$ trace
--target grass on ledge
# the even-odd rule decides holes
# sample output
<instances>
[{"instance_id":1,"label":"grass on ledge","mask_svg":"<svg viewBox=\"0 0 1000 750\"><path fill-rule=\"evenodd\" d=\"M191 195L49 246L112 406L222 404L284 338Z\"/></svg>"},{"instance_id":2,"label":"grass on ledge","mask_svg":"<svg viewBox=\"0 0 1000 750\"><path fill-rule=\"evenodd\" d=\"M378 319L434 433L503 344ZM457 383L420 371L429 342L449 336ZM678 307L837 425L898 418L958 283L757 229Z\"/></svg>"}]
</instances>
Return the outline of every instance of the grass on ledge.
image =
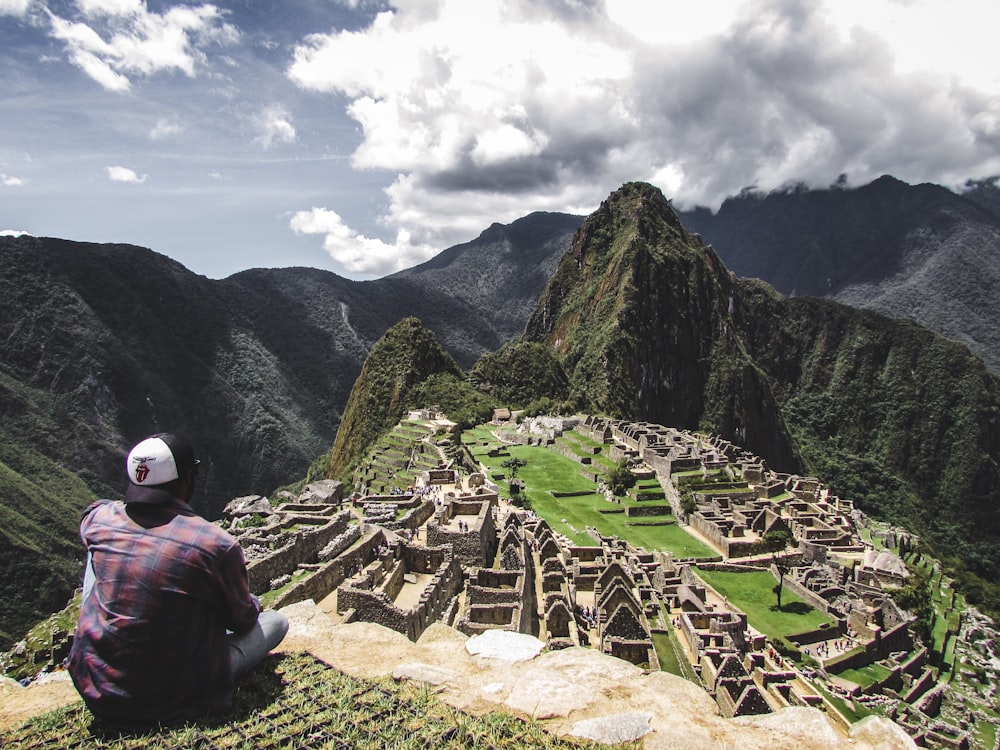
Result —
<instances>
[{"instance_id":1,"label":"grass on ledge","mask_svg":"<svg viewBox=\"0 0 1000 750\"><path fill-rule=\"evenodd\" d=\"M33 718L13 731L0 732L0 746L7 750L50 749L165 750L179 748L230 749L299 748L345 749L422 748L497 748L525 750L532 748L598 748L610 746L550 736L539 724L502 713L492 713L473 718L436 699L429 688L390 680L368 681L346 675L307 654L272 655L237 684L234 707L229 714L142 733L124 733L94 718L80 702ZM631 743L623 747L640 747Z\"/></svg>"}]
</instances>

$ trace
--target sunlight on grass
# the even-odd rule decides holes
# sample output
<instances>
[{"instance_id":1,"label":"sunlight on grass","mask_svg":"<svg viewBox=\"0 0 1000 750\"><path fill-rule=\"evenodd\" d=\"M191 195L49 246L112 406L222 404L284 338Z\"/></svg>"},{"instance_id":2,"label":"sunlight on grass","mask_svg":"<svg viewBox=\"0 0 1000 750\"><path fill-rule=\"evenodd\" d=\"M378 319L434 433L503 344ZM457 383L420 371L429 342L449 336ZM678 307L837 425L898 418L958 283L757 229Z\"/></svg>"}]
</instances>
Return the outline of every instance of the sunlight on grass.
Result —
<instances>
[{"instance_id":1,"label":"sunlight on grass","mask_svg":"<svg viewBox=\"0 0 1000 750\"><path fill-rule=\"evenodd\" d=\"M582 474L580 464L548 448L531 446L506 446L502 455L489 456L490 448L501 445L488 429L479 428L465 432L462 440L470 447L475 458L486 466L490 475L504 474L502 462L512 457L524 460L527 464L520 469L517 478L525 482L524 493L530 501L532 509L549 523L553 530L564 535L577 545L591 546L597 543L586 531L587 526L593 526L606 536L616 536L646 550L665 550L680 558L710 558L717 554L678 526L673 515L629 518L624 511L626 507L637 505L638 501L627 497L619 503L607 501L603 495L596 492L596 483ZM582 494L556 497L552 492ZM500 480L501 490L507 491L506 481ZM666 500L654 500L657 505L666 505ZM486 442L491 445L473 445L474 441Z\"/></svg>"},{"instance_id":2,"label":"sunlight on grass","mask_svg":"<svg viewBox=\"0 0 1000 750\"><path fill-rule=\"evenodd\" d=\"M782 594L782 609L778 610L774 588L778 583L769 571L758 571L746 573L698 569L698 574L711 586L728 598L730 602L746 613L751 625L771 638L788 636L815 629L825 624L834 624L830 617L809 605L785 587Z\"/></svg>"}]
</instances>

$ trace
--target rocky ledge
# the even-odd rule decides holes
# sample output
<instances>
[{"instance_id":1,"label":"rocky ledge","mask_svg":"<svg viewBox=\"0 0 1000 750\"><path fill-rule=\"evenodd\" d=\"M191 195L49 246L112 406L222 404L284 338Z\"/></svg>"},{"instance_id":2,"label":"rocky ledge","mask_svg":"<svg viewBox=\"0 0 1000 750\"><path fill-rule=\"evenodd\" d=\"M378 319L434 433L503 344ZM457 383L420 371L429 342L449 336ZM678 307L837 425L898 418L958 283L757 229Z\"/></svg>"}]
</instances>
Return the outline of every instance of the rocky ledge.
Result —
<instances>
[{"instance_id":1,"label":"rocky ledge","mask_svg":"<svg viewBox=\"0 0 1000 750\"><path fill-rule=\"evenodd\" d=\"M647 673L632 664L587 648L572 648L542 653L543 642L523 634L492 631L470 638L443 624L433 624L415 644L397 632L372 623L334 624L318 606L307 600L281 609L290 619L289 633L279 650L286 652L308 652L332 666L357 678L391 677L428 683L439 698L455 708L478 715L495 709L538 719L553 733L612 743L640 740L646 750L699 747L738 747L744 750L847 750L901 750L917 747L899 726L887 719L872 716L852 726L849 735L838 730L818 708L790 707L774 714L727 719L721 716L713 699L699 687L679 677L663 672ZM33 715L79 700L68 679L26 688L0 685L0 728L15 726Z\"/></svg>"}]
</instances>

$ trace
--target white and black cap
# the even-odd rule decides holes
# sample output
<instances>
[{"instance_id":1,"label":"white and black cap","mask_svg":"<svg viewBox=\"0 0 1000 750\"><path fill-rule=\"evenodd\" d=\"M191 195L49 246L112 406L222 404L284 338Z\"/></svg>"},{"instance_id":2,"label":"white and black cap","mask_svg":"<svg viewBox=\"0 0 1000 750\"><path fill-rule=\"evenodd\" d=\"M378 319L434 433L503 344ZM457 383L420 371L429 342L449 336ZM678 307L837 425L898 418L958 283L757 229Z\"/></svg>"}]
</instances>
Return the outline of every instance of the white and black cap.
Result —
<instances>
[{"instance_id":1,"label":"white and black cap","mask_svg":"<svg viewBox=\"0 0 1000 750\"><path fill-rule=\"evenodd\" d=\"M161 433L146 438L134 446L129 453L126 462L126 471L130 483L125 492L125 503L145 503L149 504L166 502L175 496L174 486L165 486L196 468L199 462L194 456L193 445L183 437L167 433Z\"/></svg>"}]
</instances>

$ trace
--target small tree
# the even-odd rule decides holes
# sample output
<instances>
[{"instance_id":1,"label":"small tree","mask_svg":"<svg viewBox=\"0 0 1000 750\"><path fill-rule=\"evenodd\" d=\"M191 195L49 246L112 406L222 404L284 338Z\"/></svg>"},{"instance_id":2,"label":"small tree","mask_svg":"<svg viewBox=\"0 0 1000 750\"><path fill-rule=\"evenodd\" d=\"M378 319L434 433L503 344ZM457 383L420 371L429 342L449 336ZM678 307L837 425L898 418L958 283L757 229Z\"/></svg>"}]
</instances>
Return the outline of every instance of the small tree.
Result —
<instances>
[{"instance_id":1,"label":"small tree","mask_svg":"<svg viewBox=\"0 0 1000 750\"><path fill-rule=\"evenodd\" d=\"M765 533L754 545L753 549L756 554L770 553L772 562L778 570L779 576L778 583L775 589L777 597L777 607L779 611L782 607L781 600L783 585L783 579L791 567L786 560L777 555L794 543L794 537L790 532L783 530L773 530Z\"/></svg>"},{"instance_id":2,"label":"small tree","mask_svg":"<svg viewBox=\"0 0 1000 750\"><path fill-rule=\"evenodd\" d=\"M628 489L632 487L636 484L637 480L633 472L627 459L623 458L619 462L615 469L610 472L608 476L608 485L612 492L617 496L621 496L626 494Z\"/></svg>"},{"instance_id":3,"label":"small tree","mask_svg":"<svg viewBox=\"0 0 1000 750\"><path fill-rule=\"evenodd\" d=\"M512 457L502 462L501 466L507 470L507 478L509 483L516 478L520 468L527 465L526 461L520 458Z\"/></svg>"}]
</instances>

